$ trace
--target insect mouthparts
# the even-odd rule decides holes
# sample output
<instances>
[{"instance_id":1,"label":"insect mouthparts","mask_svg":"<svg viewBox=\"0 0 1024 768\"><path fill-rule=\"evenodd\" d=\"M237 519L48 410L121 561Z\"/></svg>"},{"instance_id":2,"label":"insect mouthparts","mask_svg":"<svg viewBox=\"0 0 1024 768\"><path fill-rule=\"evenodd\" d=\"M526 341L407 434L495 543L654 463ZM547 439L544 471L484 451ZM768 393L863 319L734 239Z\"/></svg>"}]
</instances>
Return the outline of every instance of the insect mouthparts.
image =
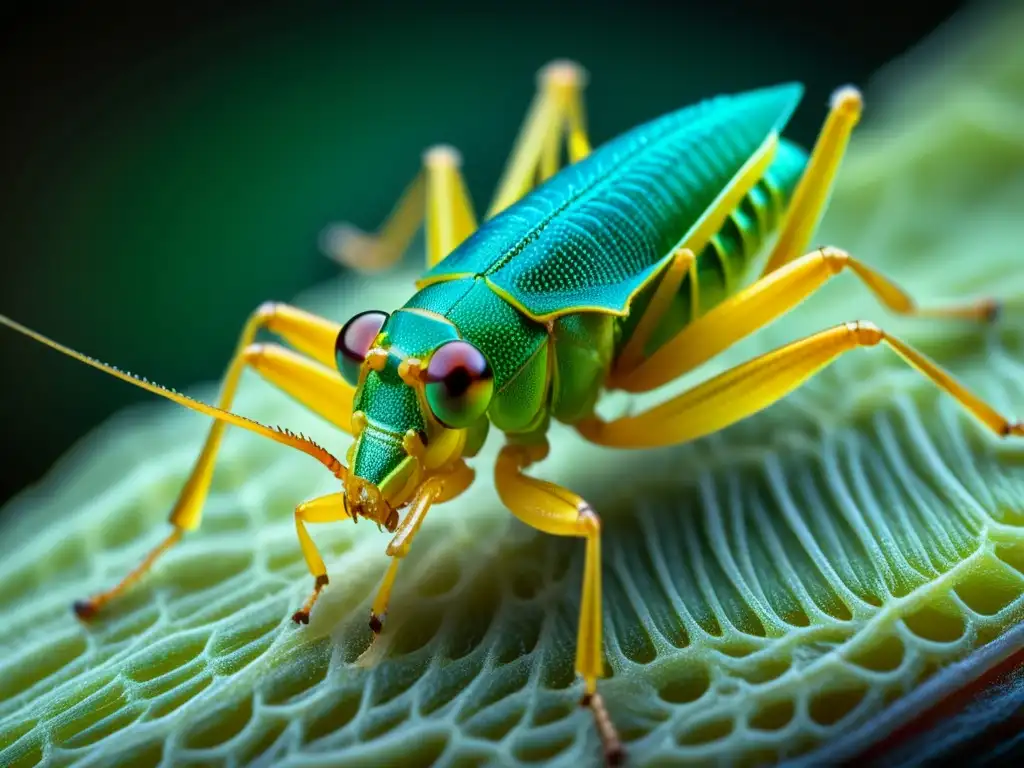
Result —
<instances>
[{"instance_id":1,"label":"insect mouthparts","mask_svg":"<svg viewBox=\"0 0 1024 768\"><path fill-rule=\"evenodd\" d=\"M379 490L373 485L353 476L349 476L348 483L344 497L346 510L355 523L360 516L383 526L387 531L393 533L398 527L398 513L383 497Z\"/></svg>"}]
</instances>

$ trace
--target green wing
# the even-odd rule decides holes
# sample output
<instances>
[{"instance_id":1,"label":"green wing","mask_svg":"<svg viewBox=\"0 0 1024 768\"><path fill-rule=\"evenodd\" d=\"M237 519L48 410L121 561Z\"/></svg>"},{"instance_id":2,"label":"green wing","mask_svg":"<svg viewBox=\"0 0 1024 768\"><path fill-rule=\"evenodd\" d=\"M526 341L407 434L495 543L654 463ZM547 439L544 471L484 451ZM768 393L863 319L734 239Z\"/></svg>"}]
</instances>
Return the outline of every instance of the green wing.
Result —
<instances>
[{"instance_id":1,"label":"green wing","mask_svg":"<svg viewBox=\"0 0 1024 768\"><path fill-rule=\"evenodd\" d=\"M583 310L625 315L632 296L649 281L672 252L701 221L751 157L783 128L803 94L800 84L787 84L731 96L722 96L693 105L641 125L600 147L584 160L566 168L512 206L490 220L420 280L420 286L473 275L485 277L494 289L531 317L540 321Z\"/></svg>"}]
</instances>

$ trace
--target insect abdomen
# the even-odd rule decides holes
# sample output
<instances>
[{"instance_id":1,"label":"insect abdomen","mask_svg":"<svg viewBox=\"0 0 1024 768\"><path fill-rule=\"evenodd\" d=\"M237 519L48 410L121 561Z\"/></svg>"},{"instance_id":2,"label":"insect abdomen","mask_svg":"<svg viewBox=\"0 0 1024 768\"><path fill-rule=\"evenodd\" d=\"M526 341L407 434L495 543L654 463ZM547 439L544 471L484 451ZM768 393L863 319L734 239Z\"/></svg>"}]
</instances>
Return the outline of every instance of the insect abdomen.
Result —
<instances>
[{"instance_id":1,"label":"insect abdomen","mask_svg":"<svg viewBox=\"0 0 1024 768\"><path fill-rule=\"evenodd\" d=\"M698 314L702 314L738 288L742 283L753 260L762 253L767 242L778 230L807 160L806 151L794 144L782 138L774 161L764 175L729 216L718 233L713 236L698 258L698 264L700 305Z\"/></svg>"},{"instance_id":2,"label":"insect abdomen","mask_svg":"<svg viewBox=\"0 0 1024 768\"><path fill-rule=\"evenodd\" d=\"M779 228L807 160L807 153L800 147L784 139L780 139L776 156L766 172L728 217L719 232L715 234L697 257L697 287L698 305L695 312L692 305L693 287L689 277L684 279L674 302L648 344L646 352L650 354L698 315L706 312L744 284L750 266ZM629 316L621 321L617 346L620 350L629 339L653 292L660 281L656 280L634 299Z\"/></svg>"}]
</instances>

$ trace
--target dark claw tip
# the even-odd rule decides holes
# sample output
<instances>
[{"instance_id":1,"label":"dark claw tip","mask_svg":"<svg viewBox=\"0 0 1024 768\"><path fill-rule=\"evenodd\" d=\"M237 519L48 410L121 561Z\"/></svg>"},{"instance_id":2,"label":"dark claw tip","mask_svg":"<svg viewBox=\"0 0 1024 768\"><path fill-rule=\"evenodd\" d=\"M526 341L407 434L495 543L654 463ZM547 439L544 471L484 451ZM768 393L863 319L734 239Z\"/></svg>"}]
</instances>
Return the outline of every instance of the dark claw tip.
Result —
<instances>
[{"instance_id":1,"label":"dark claw tip","mask_svg":"<svg viewBox=\"0 0 1024 768\"><path fill-rule=\"evenodd\" d=\"M379 635L382 631L383 627L382 623L379 617L371 613L369 622L369 626L375 635Z\"/></svg>"},{"instance_id":2,"label":"dark claw tip","mask_svg":"<svg viewBox=\"0 0 1024 768\"><path fill-rule=\"evenodd\" d=\"M292 619L295 623L300 624L309 624L309 614L305 611L301 610L293 613Z\"/></svg>"},{"instance_id":3,"label":"dark claw tip","mask_svg":"<svg viewBox=\"0 0 1024 768\"><path fill-rule=\"evenodd\" d=\"M591 702L591 694L586 693L581 697L580 704L581 707L586 707L590 706Z\"/></svg>"},{"instance_id":4,"label":"dark claw tip","mask_svg":"<svg viewBox=\"0 0 1024 768\"><path fill-rule=\"evenodd\" d=\"M1002 312L1002 303L997 300L990 301L986 311L985 320L990 323L995 323L1000 319Z\"/></svg>"},{"instance_id":5,"label":"dark claw tip","mask_svg":"<svg viewBox=\"0 0 1024 768\"><path fill-rule=\"evenodd\" d=\"M97 608L93 602L88 600L78 600L73 603L73 610L78 617L83 620L88 620L94 617L97 612Z\"/></svg>"},{"instance_id":6,"label":"dark claw tip","mask_svg":"<svg viewBox=\"0 0 1024 768\"><path fill-rule=\"evenodd\" d=\"M625 760L625 751L620 747L609 750L605 756L607 766L620 766L624 764Z\"/></svg>"}]
</instances>

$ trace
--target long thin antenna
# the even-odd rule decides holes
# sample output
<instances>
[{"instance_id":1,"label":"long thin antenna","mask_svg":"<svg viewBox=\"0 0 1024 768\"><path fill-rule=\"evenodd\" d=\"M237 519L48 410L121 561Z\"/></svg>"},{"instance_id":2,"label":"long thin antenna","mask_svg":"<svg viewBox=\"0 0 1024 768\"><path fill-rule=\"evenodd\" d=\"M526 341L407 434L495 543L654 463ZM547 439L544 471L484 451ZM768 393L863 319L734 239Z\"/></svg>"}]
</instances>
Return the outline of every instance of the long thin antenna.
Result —
<instances>
[{"instance_id":1,"label":"long thin antenna","mask_svg":"<svg viewBox=\"0 0 1024 768\"><path fill-rule=\"evenodd\" d=\"M270 427L253 420L194 399L130 373L87 356L55 341L0 314L0 323L53 349L81 362L192 410L261 435L277 442L297 449L316 459L342 481L346 476L346 469L337 458L313 441L301 435L279 427Z\"/></svg>"}]
</instances>

